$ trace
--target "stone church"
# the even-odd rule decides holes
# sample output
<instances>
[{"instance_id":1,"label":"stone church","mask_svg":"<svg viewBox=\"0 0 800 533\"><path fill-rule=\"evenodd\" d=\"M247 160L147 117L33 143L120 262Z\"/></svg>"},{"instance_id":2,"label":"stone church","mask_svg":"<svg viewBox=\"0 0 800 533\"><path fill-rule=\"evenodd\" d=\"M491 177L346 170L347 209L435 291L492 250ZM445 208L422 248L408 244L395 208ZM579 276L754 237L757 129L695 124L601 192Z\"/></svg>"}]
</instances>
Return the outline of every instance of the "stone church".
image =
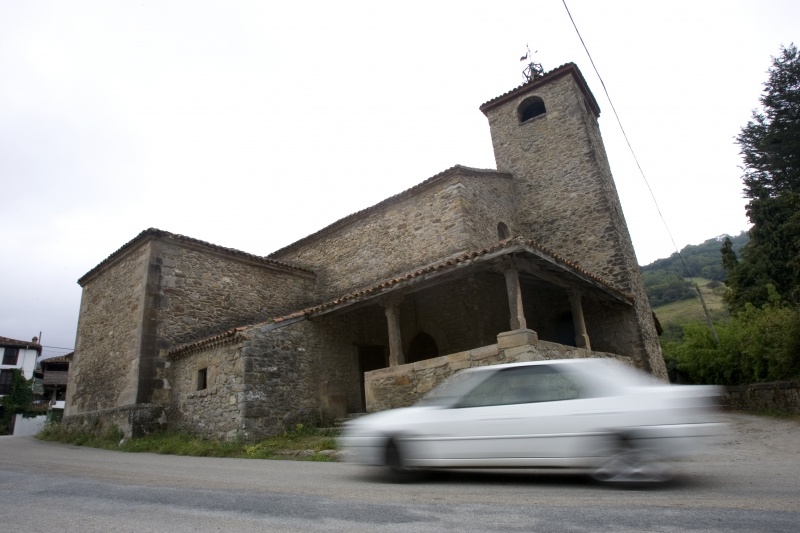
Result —
<instances>
[{"instance_id":1,"label":"stone church","mask_svg":"<svg viewBox=\"0 0 800 533\"><path fill-rule=\"evenodd\" d=\"M477 365L551 358L612 357L667 379L657 333L598 127L599 106L576 65L567 63L481 105L488 120L498 170L455 166L377 204L346 217L268 256L259 256L156 229L145 230L84 275L76 347L70 367L65 423L97 429L115 426L130 436L161 427L179 427L210 438L258 439L299 423L324 423L342 415L408 405L456 370Z\"/></svg>"}]
</instances>

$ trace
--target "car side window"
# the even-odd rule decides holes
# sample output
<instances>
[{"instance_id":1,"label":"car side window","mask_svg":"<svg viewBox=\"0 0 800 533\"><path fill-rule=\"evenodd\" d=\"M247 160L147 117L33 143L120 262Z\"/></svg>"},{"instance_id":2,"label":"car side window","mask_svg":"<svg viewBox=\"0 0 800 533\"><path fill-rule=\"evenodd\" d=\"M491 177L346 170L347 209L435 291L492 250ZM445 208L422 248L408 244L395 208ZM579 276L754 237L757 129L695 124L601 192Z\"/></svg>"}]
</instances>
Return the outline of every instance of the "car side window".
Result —
<instances>
[{"instance_id":1,"label":"car side window","mask_svg":"<svg viewBox=\"0 0 800 533\"><path fill-rule=\"evenodd\" d=\"M582 395L580 385L567 374L562 373L547 365L533 365L529 366L507 368L499 371L481 383L477 387L465 394L454 407L459 408L558 401L580 398Z\"/></svg>"}]
</instances>

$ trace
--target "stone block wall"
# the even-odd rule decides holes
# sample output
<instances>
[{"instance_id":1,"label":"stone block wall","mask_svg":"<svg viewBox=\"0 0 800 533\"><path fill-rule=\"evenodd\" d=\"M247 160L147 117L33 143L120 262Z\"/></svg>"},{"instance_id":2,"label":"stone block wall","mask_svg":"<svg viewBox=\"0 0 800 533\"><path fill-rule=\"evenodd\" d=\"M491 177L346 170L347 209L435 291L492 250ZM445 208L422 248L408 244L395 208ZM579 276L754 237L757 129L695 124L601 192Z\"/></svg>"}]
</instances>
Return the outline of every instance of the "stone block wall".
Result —
<instances>
[{"instance_id":1,"label":"stone block wall","mask_svg":"<svg viewBox=\"0 0 800 533\"><path fill-rule=\"evenodd\" d=\"M498 234L498 224L502 222L508 229L511 235L521 235L521 229L518 225L516 210L517 205L514 193L514 182L511 175L498 173L495 178L481 175L471 176L464 176L462 200L466 214L465 221L465 232L468 238L464 249L470 251L479 249L502 240Z\"/></svg>"},{"instance_id":2,"label":"stone block wall","mask_svg":"<svg viewBox=\"0 0 800 533\"><path fill-rule=\"evenodd\" d=\"M600 134L595 117L587 105L584 94L568 74L523 94L487 112L498 170L512 173L515 177L516 192L519 203L517 220L524 237L533 239L565 257L578 260L585 269L614 281L623 288L628 281L622 269L619 241L619 216L621 211L610 172L606 173L605 154L602 144L593 145L592 136ZM517 114L519 106L530 97L540 97L544 102L547 113L521 123Z\"/></svg>"},{"instance_id":3,"label":"stone block wall","mask_svg":"<svg viewBox=\"0 0 800 533\"><path fill-rule=\"evenodd\" d=\"M389 277L461 252L497 242L497 223L504 220L511 227L513 214L510 210L510 176L492 171L478 171L461 167L455 167L406 192L334 224L318 233L274 253L270 257L309 268L317 274L317 294L332 297L379 282Z\"/></svg>"},{"instance_id":4,"label":"stone block wall","mask_svg":"<svg viewBox=\"0 0 800 533\"><path fill-rule=\"evenodd\" d=\"M790 413L800 414L800 381L784 382L760 383L725 387L722 400L726 408L737 410L777 410Z\"/></svg>"},{"instance_id":5,"label":"stone block wall","mask_svg":"<svg viewBox=\"0 0 800 533\"><path fill-rule=\"evenodd\" d=\"M75 352L69 371L67 391L66 415L113 408L136 403L138 391L139 355L141 344L146 282L151 249L150 242L144 242L134 248L119 261L107 267L105 273L83 287Z\"/></svg>"},{"instance_id":6,"label":"stone block wall","mask_svg":"<svg viewBox=\"0 0 800 533\"><path fill-rule=\"evenodd\" d=\"M104 409L67 416L62 419L61 424L66 431L81 431L96 435L102 435L111 430L120 432L124 438L138 438L167 428L168 422L164 406L155 404L138 404L114 408Z\"/></svg>"},{"instance_id":7,"label":"stone block wall","mask_svg":"<svg viewBox=\"0 0 800 533\"><path fill-rule=\"evenodd\" d=\"M141 403L168 404L171 400L170 386L164 353L172 347L249 323L255 323L302 308L313 300L314 275L310 272L240 253L230 253L225 249L190 239L150 229L139 236L81 279L83 293L75 355L71 366L67 397L68 415Z\"/></svg>"},{"instance_id":8,"label":"stone block wall","mask_svg":"<svg viewBox=\"0 0 800 533\"><path fill-rule=\"evenodd\" d=\"M586 298L582 302L587 330L592 347L600 351L636 356L637 365L640 369L647 370L645 363L642 359L641 340L634 307L622 303L602 302Z\"/></svg>"},{"instance_id":9,"label":"stone block wall","mask_svg":"<svg viewBox=\"0 0 800 533\"><path fill-rule=\"evenodd\" d=\"M157 306L159 348L164 349L249 323L256 323L300 309L312 301L313 276L299 271L278 268L211 251L176 239L166 238L154 244L153 268L154 288L157 293Z\"/></svg>"},{"instance_id":10,"label":"stone block wall","mask_svg":"<svg viewBox=\"0 0 800 533\"><path fill-rule=\"evenodd\" d=\"M243 342L239 338L214 344L206 348L170 359L168 372L172 396L170 414L170 424L207 438L220 440L236 438L243 430L243 412L247 399L247 386L244 381L244 361L241 356ZM198 376L204 370L205 388L198 389Z\"/></svg>"},{"instance_id":11,"label":"stone block wall","mask_svg":"<svg viewBox=\"0 0 800 533\"><path fill-rule=\"evenodd\" d=\"M529 330L520 330L500 334L495 344L406 365L377 370L366 374L367 412L374 412L413 405L437 385L459 370L472 367L508 363L542 360L599 357L612 358L632 365L631 358L614 354L586 350L538 340L535 333Z\"/></svg>"},{"instance_id":12,"label":"stone block wall","mask_svg":"<svg viewBox=\"0 0 800 533\"><path fill-rule=\"evenodd\" d=\"M400 306L400 322L404 353L409 353L409 347L412 340L418 333L425 332L433 337L441 354L457 352L471 347L489 344L495 340L498 333L509 330L510 319L504 277L499 273L483 272L436 286L406 296Z\"/></svg>"}]
</instances>

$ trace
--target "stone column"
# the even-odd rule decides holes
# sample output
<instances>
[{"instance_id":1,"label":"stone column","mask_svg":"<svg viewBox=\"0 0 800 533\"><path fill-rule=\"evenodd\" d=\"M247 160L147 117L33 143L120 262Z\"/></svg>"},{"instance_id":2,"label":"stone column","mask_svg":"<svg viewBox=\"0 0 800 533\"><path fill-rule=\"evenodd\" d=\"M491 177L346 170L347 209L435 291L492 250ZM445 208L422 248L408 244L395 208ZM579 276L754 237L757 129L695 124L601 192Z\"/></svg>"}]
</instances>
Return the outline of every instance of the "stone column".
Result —
<instances>
[{"instance_id":1,"label":"stone column","mask_svg":"<svg viewBox=\"0 0 800 533\"><path fill-rule=\"evenodd\" d=\"M385 310L388 326L389 348L390 353L389 358L389 366L394 367L404 364L405 360L402 348L402 342L400 329L399 304L397 305L386 305Z\"/></svg>"},{"instance_id":2,"label":"stone column","mask_svg":"<svg viewBox=\"0 0 800 533\"><path fill-rule=\"evenodd\" d=\"M581 301L581 294L576 291L570 291L569 296L575 332L575 341L577 347L591 350L590 340L586 330L586 328Z\"/></svg>"},{"instance_id":3,"label":"stone column","mask_svg":"<svg viewBox=\"0 0 800 533\"><path fill-rule=\"evenodd\" d=\"M519 279L518 270L511 265L503 271L505 278L511 319L510 324L512 331L518 330L527 329L526 320L524 314L522 300L521 289Z\"/></svg>"}]
</instances>

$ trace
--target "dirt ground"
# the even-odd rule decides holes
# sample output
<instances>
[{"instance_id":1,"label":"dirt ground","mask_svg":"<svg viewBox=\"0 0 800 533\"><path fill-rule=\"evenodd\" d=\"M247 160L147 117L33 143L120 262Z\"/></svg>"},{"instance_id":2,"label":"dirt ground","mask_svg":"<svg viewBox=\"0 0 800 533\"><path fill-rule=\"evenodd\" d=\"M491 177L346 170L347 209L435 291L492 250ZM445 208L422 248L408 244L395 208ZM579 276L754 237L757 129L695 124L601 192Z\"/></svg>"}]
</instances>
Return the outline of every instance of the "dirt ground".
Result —
<instances>
[{"instance_id":1,"label":"dirt ground","mask_svg":"<svg viewBox=\"0 0 800 533\"><path fill-rule=\"evenodd\" d=\"M720 418L729 425L724 435L720 436L709 454L704 457L709 460L724 461L755 460L760 458L783 459L797 459L800 455L800 415L789 418L782 418L767 416L761 416L739 413L723 413Z\"/></svg>"}]
</instances>

